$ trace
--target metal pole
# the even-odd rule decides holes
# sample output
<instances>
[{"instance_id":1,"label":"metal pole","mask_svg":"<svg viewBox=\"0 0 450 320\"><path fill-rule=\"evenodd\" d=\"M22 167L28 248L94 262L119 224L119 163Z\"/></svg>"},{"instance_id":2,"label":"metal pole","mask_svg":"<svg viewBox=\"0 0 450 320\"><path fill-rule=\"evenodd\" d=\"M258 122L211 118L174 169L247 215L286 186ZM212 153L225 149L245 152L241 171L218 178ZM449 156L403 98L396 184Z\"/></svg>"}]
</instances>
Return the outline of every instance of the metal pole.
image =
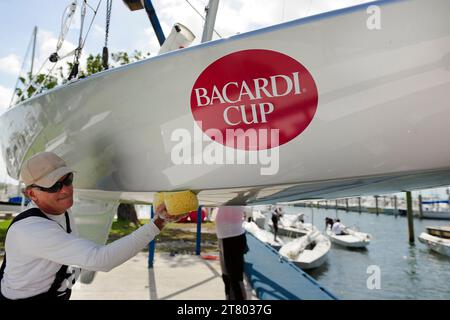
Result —
<instances>
[{"instance_id":1,"label":"metal pole","mask_svg":"<svg viewBox=\"0 0 450 320\"><path fill-rule=\"evenodd\" d=\"M144 0L143 3L144 3L144 7L146 11L151 23L153 27L159 43L162 46L165 41L165 36L161 26L155 10L151 1L152 0Z\"/></svg>"},{"instance_id":2,"label":"metal pole","mask_svg":"<svg viewBox=\"0 0 450 320\"><path fill-rule=\"evenodd\" d=\"M201 233L202 215L202 206L199 206L197 212L197 232L196 251L196 255L200 255L201 247Z\"/></svg>"},{"instance_id":3,"label":"metal pole","mask_svg":"<svg viewBox=\"0 0 450 320\"><path fill-rule=\"evenodd\" d=\"M30 75L30 79L32 79L34 63L35 55L36 40L37 36L37 30L38 30L37 26L35 26L33 32L33 44L32 51L31 62Z\"/></svg>"},{"instance_id":4,"label":"metal pole","mask_svg":"<svg viewBox=\"0 0 450 320\"><path fill-rule=\"evenodd\" d=\"M419 215L420 219L422 219L423 213L422 201L422 197L419 193L418 198Z\"/></svg>"},{"instance_id":5,"label":"metal pole","mask_svg":"<svg viewBox=\"0 0 450 320\"><path fill-rule=\"evenodd\" d=\"M203 33L201 41L202 43L205 42L209 41L212 39L217 11L218 10L219 0L210 0L207 7L205 9L206 13L204 29L203 28Z\"/></svg>"},{"instance_id":6,"label":"metal pole","mask_svg":"<svg viewBox=\"0 0 450 320\"><path fill-rule=\"evenodd\" d=\"M413 217L413 213L412 200L411 191L407 191L406 193L407 209L408 226L409 236L409 241L410 243L414 243L414 232Z\"/></svg>"},{"instance_id":7,"label":"metal pole","mask_svg":"<svg viewBox=\"0 0 450 320\"><path fill-rule=\"evenodd\" d=\"M362 210L361 205L361 197L358 197L358 204L359 208L359 212L360 214Z\"/></svg>"},{"instance_id":8,"label":"metal pole","mask_svg":"<svg viewBox=\"0 0 450 320\"><path fill-rule=\"evenodd\" d=\"M450 209L450 188L447 188L446 190L448 197L448 199L447 208Z\"/></svg>"},{"instance_id":9,"label":"metal pole","mask_svg":"<svg viewBox=\"0 0 450 320\"><path fill-rule=\"evenodd\" d=\"M375 196L376 211L377 216L379 213L378 200L378 196Z\"/></svg>"},{"instance_id":10,"label":"metal pole","mask_svg":"<svg viewBox=\"0 0 450 320\"><path fill-rule=\"evenodd\" d=\"M338 218L338 200L335 200L335 217Z\"/></svg>"},{"instance_id":11,"label":"metal pole","mask_svg":"<svg viewBox=\"0 0 450 320\"><path fill-rule=\"evenodd\" d=\"M148 265L148 269L153 268L154 255L155 249L155 240L152 240L149 244L149 248ZM152 204L151 208L151 212L150 217L152 220L154 216L154 209Z\"/></svg>"}]
</instances>

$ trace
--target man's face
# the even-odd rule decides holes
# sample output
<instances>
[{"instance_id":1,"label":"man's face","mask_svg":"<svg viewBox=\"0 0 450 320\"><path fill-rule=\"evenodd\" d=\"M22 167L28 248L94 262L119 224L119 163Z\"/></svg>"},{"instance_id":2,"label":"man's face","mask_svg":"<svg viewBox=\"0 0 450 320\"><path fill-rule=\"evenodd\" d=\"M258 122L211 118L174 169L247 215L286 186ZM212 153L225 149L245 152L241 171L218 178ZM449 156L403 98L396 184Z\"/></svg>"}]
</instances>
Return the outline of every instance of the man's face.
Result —
<instances>
[{"instance_id":1,"label":"man's face","mask_svg":"<svg viewBox=\"0 0 450 320\"><path fill-rule=\"evenodd\" d=\"M63 184L62 190L54 193L45 192L35 187L27 189L27 195L35 202L38 207L46 213L51 214L62 214L73 205L73 185L67 186ZM68 176L66 175L62 177L57 181L62 181Z\"/></svg>"}]
</instances>

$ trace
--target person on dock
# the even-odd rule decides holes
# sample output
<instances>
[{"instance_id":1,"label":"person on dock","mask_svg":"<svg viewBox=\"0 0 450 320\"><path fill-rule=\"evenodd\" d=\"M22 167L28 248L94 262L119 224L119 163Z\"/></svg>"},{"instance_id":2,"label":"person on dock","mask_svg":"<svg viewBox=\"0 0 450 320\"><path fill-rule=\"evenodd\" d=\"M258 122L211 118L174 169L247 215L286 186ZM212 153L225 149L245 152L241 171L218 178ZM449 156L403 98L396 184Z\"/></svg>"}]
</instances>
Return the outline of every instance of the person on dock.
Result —
<instances>
[{"instance_id":1,"label":"person on dock","mask_svg":"<svg viewBox=\"0 0 450 320\"><path fill-rule=\"evenodd\" d=\"M73 204L73 187L74 171L66 165L63 159L51 152L41 152L32 157L24 163L21 172L21 179L25 185L23 192L31 200L28 208L13 219L7 231L5 243L5 255L0 271L0 300L34 300L38 299L69 300L71 293L71 289L79 276L82 269L93 271L109 271L133 257L145 247L163 228L167 219L175 218L167 214L164 205L156 208L156 218L128 235L107 245L101 245L79 237L70 208Z\"/></svg>"},{"instance_id":2,"label":"person on dock","mask_svg":"<svg viewBox=\"0 0 450 320\"><path fill-rule=\"evenodd\" d=\"M274 234L274 241L277 241L278 227L278 223L283 214L282 212L282 208L280 207L275 207L272 211L272 213L271 220L273 224Z\"/></svg>"},{"instance_id":3,"label":"person on dock","mask_svg":"<svg viewBox=\"0 0 450 320\"><path fill-rule=\"evenodd\" d=\"M245 217L245 207L241 206L222 206L218 208L215 220L217 236L219 245L219 251L222 274L222 278L224 283L226 300L246 300L246 292L243 280L244 278L244 263L245 265L244 255L248 250L246 239L245 230L243 224Z\"/></svg>"}]
</instances>

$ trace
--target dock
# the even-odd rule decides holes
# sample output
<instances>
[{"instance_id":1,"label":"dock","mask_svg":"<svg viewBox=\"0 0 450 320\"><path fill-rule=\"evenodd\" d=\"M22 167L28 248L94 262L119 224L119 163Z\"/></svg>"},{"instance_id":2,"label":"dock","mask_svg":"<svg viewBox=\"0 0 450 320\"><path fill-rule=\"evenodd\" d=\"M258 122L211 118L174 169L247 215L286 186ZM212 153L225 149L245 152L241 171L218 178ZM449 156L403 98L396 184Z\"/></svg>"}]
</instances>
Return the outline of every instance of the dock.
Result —
<instances>
[{"instance_id":1,"label":"dock","mask_svg":"<svg viewBox=\"0 0 450 320\"><path fill-rule=\"evenodd\" d=\"M252 235L247 232L247 242L249 249L245 256L245 270L249 283L255 292L257 297L262 300L337 300L337 297L330 292L311 277L292 263L281 257L276 250L260 241Z\"/></svg>"},{"instance_id":2,"label":"dock","mask_svg":"<svg viewBox=\"0 0 450 320\"><path fill-rule=\"evenodd\" d=\"M173 254L166 252L156 252L153 268L147 268L148 252L140 252L139 254L109 272L97 272L91 284L84 284L78 281L73 288L71 300L225 300L224 285L222 281L220 263L216 254L201 255L187 254ZM247 239L249 251L245 256L245 283L248 300L337 300L334 295L295 265L280 257L274 249L258 240L253 236L247 233Z\"/></svg>"},{"instance_id":3,"label":"dock","mask_svg":"<svg viewBox=\"0 0 450 320\"><path fill-rule=\"evenodd\" d=\"M155 255L153 268L147 268L148 252L141 252L130 260L108 272L97 272L91 284L84 284L78 281L73 288L71 300L225 300L224 286L221 275L220 263L218 259L211 259L214 255L202 256L187 254L172 254L164 252L156 252ZM257 300L257 298L246 282L247 294L250 300Z\"/></svg>"}]
</instances>

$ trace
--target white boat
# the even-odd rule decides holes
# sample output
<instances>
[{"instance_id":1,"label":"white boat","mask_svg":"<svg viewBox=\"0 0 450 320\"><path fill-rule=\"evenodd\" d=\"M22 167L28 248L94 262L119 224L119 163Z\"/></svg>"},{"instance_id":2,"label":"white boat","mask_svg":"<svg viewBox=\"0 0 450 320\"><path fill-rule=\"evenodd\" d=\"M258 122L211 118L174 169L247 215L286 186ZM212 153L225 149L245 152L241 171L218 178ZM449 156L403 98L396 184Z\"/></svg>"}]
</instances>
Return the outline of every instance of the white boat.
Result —
<instances>
[{"instance_id":1,"label":"white boat","mask_svg":"<svg viewBox=\"0 0 450 320\"><path fill-rule=\"evenodd\" d=\"M356 231L349 228L345 228L346 235L337 235L328 227L326 230L326 234L333 243L346 247L353 248L364 248L370 244L371 234Z\"/></svg>"},{"instance_id":2,"label":"white boat","mask_svg":"<svg viewBox=\"0 0 450 320\"><path fill-rule=\"evenodd\" d=\"M331 247L331 243L329 239L317 230L315 230L302 237L294 239L280 248L278 253L302 269L310 269L319 267L326 261L327 255Z\"/></svg>"},{"instance_id":3,"label":"white boat","mask_svg":"<svg viewBox=\"0 0 450 320\"><path fill-rule=\"evenodd\" d=\"M312 231L316 230L315 226L309 223L304 223L300 221L303 219L303 214L295 215L288 215L284 214L280 219L278 223L278 234L281 235L294 238L300 237L305 235ZM273 231L273 223L270 218L267 223L270 229Z\"/></svg>"},{"instance_id":4,"label":"white boat","mask_svg":"<svg viewBox=\"0 0 450 320\"><path fill-rule=\"evenodd\" d=\"M429 249L446 256L450 257L450 227L427 227L427 232L422 232L418 238L420 242L425 244Z\"/></svg>"},{"instance_id":5,"label":"white boat","mask_svg":"<svg viewBox=\"0 0 450 320\"><path fill-rule=\"evenodd\" d=\"M437 219L446 220L450 219L450 211L437 211L425 210L423 211L422 212L422 218L429 219Z\"/></svg>"},{"instance_id":6,"label":"white boat","mask_svg":"<svg viewBox=\"0 0 450 320\"><path fill-rule=\"evenodd\" d=\"M256 238L265 243L268 244L277 250L281 248L284 244L284 242L281 238L277 237L278 238L274 239L274 234L266 230L259 228L257 224L254 222L244 222L243 225L245 230L250 233L254 235Z\"/></svg>"},{"instance_id":7,"label":"white boat","mask_svg":"<svg viewBox=\"0 0 450 320\"><path fill-rule=\"evenodd\" d=\"M191 189L197 193L200 203L205 206L270 204L283 201L338 198L360 194L392 193L413 188L428 188L450 183L450 148L444 148L434 137L450 136L448 94L450 90L449 56L450 50L449 0L412 0L408 1L379 1L376 6L382 13L382 27L375 30L368 24L376 14L368 14L369 5L361 5L304 18L155 56L138 62L104 71L83 79L73 79L65 84L37 95L10 108L0 116L0 145L9 176L16 179L24 162L39 151L53 151L63 158L77 172L74 183L76 201L82 204L73 207L74 214L86 222L85 236L104 244L120 200L132 203L151 203L155 192ZM266 128L279 135L279 144L256 143L257 150L240 149L234 143L240 137L246 142L246 133L267 133ZM411 147L412 136L418 141L432 141L422 146L423 157L418 157L415 148ZM85 201L97 202L85 213L80 209ZM259 116L251 122L246 117L254 112ZM233 134L220 136L225 130Z\"/></svg>"},{"instance_id":8,"label":"white boat","mask_svg":"<svg viewBox=\"0 0 450 320\"><path fill-rule=\"evenodd\" d=\"M264 213L260 210L253 210L252 215L253 220L259 228L264 229L267 218L266 214Z\"/></svg>"}]
</instances>

